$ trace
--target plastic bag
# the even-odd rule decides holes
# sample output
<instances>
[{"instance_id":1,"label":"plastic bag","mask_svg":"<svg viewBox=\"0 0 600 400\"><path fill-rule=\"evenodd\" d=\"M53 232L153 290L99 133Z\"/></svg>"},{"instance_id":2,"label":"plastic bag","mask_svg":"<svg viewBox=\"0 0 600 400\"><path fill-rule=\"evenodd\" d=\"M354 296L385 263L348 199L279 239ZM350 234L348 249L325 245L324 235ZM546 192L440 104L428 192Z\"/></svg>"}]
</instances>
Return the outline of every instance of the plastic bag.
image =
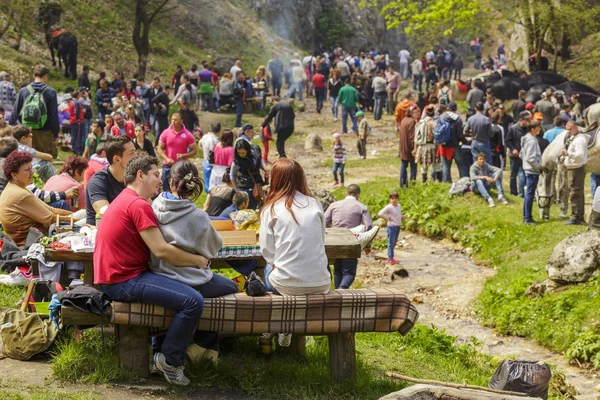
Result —
<instances>
[{"instance_id":1,"label":"plastic bag","mask_svg":"<svg viewBox=\"0 0 600 400\"><path fill-rule=\"evenodd\" d=\"M490 389L504 390L524 393L532 397L538 397L547 400L548 396L549 383L552 375L550 368L547 364L542 364L532 361L525 361L519 360L515 361L509 360L504 360L498 367L490 381L489 386Z\"/></svg>"},{"instance_id":2,"label":"plastic bag","mask_svg":"<svg viewBox=\"0 0 600 400\"><path fill-rule=\"evenodd\" d=\"M258 213L253 210L245 209L230 213L230 217L235 225L236 230L251 230L260 231L260 217Z\"/></svg>"},{"instance_id":3,"label":"plastic bag","mask_svg":"<svg viewBox=\"0 0 600 400\"><path fill-rule=\"evenodd\" d=\"M471 179L467 177L462 177L464 178L461 178L457 181L453 183L449 191L450 195L461 195L466 193L470 190L472 183Z\"/></svg>"}]
</instances>

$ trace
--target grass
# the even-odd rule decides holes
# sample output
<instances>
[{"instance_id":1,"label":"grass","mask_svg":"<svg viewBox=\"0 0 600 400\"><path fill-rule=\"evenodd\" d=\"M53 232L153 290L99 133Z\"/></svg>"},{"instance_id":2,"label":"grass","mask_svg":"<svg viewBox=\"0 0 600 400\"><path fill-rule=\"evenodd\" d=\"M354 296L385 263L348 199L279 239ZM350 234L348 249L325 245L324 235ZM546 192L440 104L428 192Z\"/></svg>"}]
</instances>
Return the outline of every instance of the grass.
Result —
<instances>
[{"instance_id":1,"label":"grass","mask_svg":"<svg viewBox=\"0 0 600 400\"><path fill-rule=\"evenodd\" d=\"M21 297L25 292L27 286L17 286L1 285L0 296L0 310L8 308L15 308L15 304Z\"/></svg>"},{"instance_id":2,"label":"grass","mask_svg":"<svg viewBox=\"0 0 600 400\"><path fill-rule=\"evenodd\" d=\"M315 337L313 343L308 346L306 358L299 359L280 348L269 357L259 355L257 338L247 337L231 341L217 368L206 364L195 365L185 370L193 383L189 388L173 389L182 397L195 390L216 387L225 390L240 390L251 395L268 398L297 399L351 399L376 399L386 394L405 387L406 383L389 380L383 376L388 370L422 378L438 379L463 383L486 385L496 366L496 360L477 351L478 343L458 344L456 339L437 329L418 325L405 337L392 333L360 333L356 335L358 370L356 381L337 383L332 381L329 374L327 337ZM64 341L54 359L53 371L57 377L69 381L107 383L116 380L115 372L109 369L108 359L116 363L113 345L105 346L101 356L99 350L100 334L87 332L85 341L80 346L71 341ZM99 360L107 368L90 367L91 360ZM127 376L118 377L127 380ZM67 369L68 362L72 368Z\"/></svg>"},{"instance_id":3,"label":"grass","mask_svg":"<svg viewBox=\"0 0 600 400\"><path fill-rule=\"evenodd\" d=\"M399 167L400 161L395 157L396 151L390 150L392 151L385 151L376 157L368 157L365 159L354 158L358 155L355 153L350 153L345 165L346 168L364 168L387 167ZM319 166L330 168L333 168L333 160L330 156L329 158L325 158L320 161ZM324 150L332 146L327 147L323 146ZM368 146L367 148L367 154L369 151Z\"/></svg>"},{"instance_id":4,"label":"grass","mask_svg":"<svg viewBox=\"0 0 600 400\"><path fill-rule=\"evenodd\" d=\"M558 216L558 207L552 207L551 220L538 226L527 226L522 223L522 200L512 196L507 196L511 205L495 207L492 211L481 198L473 194L451 198L448 194L448 186L443 184L430 184L425 186L418 184L408 189L400 189L399 194L403 213L407 215L406 229L434 238L453 238L472 250L476 262L497 268L497 273L487 281L477 301L477 311L485 324L494 327L502 334L528 337L553 350L566 353L568 357L591 363L600 368L600 319L596 311L600 308L600 279L596 278L586 283L570 286L557 293L546 294L541 297L529 297L524 294L531 284L546 280L545 264L557 243L568 236L587 228L565 226ZM361 185L361 201L366 204L373 216L387 203L387 192L397 188L395 179L384 179ZM339 198L344 195L343 189L338 189L333 193Z\"/></svg>"}]
</instances>

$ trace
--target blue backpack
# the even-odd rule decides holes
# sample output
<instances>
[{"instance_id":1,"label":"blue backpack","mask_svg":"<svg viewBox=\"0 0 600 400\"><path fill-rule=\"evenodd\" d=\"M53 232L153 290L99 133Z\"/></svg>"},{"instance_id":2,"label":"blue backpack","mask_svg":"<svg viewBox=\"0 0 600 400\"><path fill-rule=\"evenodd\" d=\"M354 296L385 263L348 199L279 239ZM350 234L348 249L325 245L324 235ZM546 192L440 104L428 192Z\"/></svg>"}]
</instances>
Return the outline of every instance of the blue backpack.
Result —
<instances>
[{"instance_id":1,"label":"blue backpack","mask_svg":"<svg viewBox=\"0 0 600 400\"><path fill-rule=\"evenodd\" d=\"M434 128L434 143L443 145L451 141L452 137L452 128L450 122L445 119L440 117L437 122L436 126Z\"/></svg>"}]
</instances>

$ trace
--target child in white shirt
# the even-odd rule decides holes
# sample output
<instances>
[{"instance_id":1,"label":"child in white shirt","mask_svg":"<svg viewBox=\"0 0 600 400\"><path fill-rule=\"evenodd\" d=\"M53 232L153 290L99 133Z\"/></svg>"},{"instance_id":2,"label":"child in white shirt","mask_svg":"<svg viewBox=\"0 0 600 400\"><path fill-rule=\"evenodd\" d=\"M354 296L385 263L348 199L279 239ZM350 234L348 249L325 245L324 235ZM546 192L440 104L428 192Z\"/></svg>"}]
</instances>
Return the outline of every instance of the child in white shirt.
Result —
<instances>
[{"instance_id":1,"label":"child in white shirt","mask_svg":"<svg viewBox=\"0 0 600 400\"><path fill-rule=\"evenodd\" d=\"M394 259L394 249L399 236L401 221L407 218L401 214L401 208L399 204L399 197L397 192L395 190L389 194L389 199L390 203L383 208L378 214L381 217L387 220L387 225L388 247L387 254L388 258L387 262L392 265L399 264L398 260Z\"/></svg>"}]
</instances>

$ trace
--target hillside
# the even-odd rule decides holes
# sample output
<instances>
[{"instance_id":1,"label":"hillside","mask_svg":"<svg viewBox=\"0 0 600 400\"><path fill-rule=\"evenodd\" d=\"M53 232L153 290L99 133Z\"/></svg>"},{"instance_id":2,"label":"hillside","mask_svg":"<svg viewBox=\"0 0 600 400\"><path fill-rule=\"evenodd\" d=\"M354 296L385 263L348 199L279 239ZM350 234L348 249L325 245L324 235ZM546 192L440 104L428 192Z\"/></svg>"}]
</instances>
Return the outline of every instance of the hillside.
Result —
<instances>
[{"instance_id":1,"label":"hillside","mask_svg":"<svg viewBox=\"0 0 600 400\"><path fill-rule=\"evenodd\" d=\"M595 33L582 40L581 43L571 47L572 53L572 59L568 60L561 65L559 63L559 71L572 80L577 80L583 82L600 91L600 74L598 74L598 69L600 65L600 33Z\"/></svg>"}]
</instances>

